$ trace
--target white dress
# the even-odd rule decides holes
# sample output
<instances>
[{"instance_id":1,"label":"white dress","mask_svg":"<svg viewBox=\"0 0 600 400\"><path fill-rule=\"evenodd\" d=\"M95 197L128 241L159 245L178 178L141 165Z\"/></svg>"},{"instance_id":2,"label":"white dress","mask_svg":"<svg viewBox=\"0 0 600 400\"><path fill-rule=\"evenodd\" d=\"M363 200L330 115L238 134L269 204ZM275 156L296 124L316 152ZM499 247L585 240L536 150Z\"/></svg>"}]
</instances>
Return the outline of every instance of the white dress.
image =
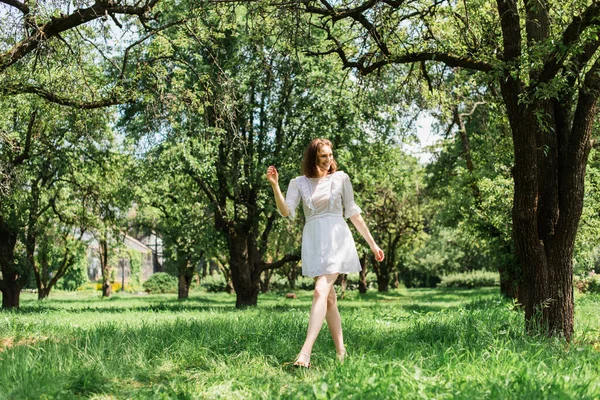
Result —
<instances>
[{"instance_id":1,"label":"white dress","mask_svg":"<svg viewBox=\"0 0 600 400\"><path fill-rule=\"evenodd\" d=\"M304 176L300 176L291 180L286 195L286 203L290 211L290 219L295 218L296 209L302 198L303 204L303 209L306 221L303 231L302 244L302 274L309 277L314 277L326 274L360 272L361 266L352 234L344 218L349 218L362 211L354 201L354 196L352 186L347 174L341 170L322 178L308 178Z\"/></svg>"}]
</instances>

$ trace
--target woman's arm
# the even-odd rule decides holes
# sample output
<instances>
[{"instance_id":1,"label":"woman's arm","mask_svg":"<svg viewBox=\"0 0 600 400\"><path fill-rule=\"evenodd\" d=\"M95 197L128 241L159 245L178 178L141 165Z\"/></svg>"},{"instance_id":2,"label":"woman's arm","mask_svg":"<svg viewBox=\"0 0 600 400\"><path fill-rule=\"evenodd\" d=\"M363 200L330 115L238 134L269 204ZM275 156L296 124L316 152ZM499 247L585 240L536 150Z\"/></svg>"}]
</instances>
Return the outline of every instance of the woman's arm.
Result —
<instances>
[{"instance_id":1,"label":"woman's arm","mask_svg":"<svg viewBox=\"0 0 600 400\"><path fill-rule=\"evenodd\" d=\"M288 206L282 193L278 183L278 172L274 166L268 167L266 176L273 190L275 197L276 204L279 211L282 216L286 217L290 215L290 211Z\"/></svg>"},{"instance_id":2,"label":"woman's arm","mask_svg":"<svg viewBox=\"0 0 600 400\"><path fill-rule=\"evenodd\" d=\"M369 230L365 222L360 213L358 213L350 217L350 219L353 224L366 241L369 246L374 253L375 257L378 262L383 261L384 257L384 253L382 249L378 247Z\"/></svg>"}]
</instances>

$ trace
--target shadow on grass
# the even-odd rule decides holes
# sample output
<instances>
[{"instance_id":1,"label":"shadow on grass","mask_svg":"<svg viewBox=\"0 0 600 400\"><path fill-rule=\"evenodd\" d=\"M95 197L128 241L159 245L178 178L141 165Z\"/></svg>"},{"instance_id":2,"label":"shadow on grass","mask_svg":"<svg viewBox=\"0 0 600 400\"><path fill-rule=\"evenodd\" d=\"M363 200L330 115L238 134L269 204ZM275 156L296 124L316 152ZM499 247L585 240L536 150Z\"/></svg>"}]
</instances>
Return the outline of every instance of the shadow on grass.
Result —
<instances>
[{"instance_id":1,"label":"shadow on grass","mask_svg":"<svg viewBox=\"0 0 600 400\"><path fill-rule=\"evenodd\" d=\"M195 293L186 299L178 300L175 295L116 295L105 300L95 295L86 294L80 297L59 298L50 298L42 301L34 300L26 300L19 309L3 311L1 313L30 314L56 312L85 313L162 312L176 312L235 311L235 295ZM438 312L468 305L471 310L490 306L489 301L498 301L497 288L487 288L475 290L449 289L445 290L433 289L416 289L385 292L370 291L365 294L352 293L349 297L339 301L340 308L349 310L366 308L377 309L385 309L391 307L400 307L410 312L423 313ZM309 309L313 293L308 291L299 294L298 299L281 301L284 297L280 292L260 296L257 308L249 308L260 310L282 312L298 309Z\"/></svg>"}]
</instances>

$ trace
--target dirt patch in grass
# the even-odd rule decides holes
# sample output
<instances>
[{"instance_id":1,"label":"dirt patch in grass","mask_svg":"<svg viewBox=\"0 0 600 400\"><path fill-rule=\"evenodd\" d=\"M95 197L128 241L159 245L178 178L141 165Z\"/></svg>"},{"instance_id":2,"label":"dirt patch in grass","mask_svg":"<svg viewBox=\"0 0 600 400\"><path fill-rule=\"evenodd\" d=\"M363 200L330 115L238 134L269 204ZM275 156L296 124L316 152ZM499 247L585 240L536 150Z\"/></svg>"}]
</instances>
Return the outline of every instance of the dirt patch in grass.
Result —
<instances>
[{"instance_id":1,"label":"dirt patch in grass","mask_svg":"<svg viewBox=\"0 0 600 400\"><path fill-rule=\"evenodd\" d=\"M39 342L43 341L48 338L44 336L38 336L40 337L23 338L16 340L12 337L0 339L0 353L6 350L19 346L31 346Z\"/></svg>"}]
</instances>

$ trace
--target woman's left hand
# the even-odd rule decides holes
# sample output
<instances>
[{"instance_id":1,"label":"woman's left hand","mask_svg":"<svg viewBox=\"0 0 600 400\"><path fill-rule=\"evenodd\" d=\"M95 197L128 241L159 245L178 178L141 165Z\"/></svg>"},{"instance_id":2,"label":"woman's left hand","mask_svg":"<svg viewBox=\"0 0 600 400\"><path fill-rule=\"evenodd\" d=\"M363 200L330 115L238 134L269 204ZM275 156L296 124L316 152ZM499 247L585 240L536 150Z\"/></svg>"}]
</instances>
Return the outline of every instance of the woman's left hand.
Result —
<instances>
[{"instance_id":1,"label":"woman's left hand","mask_svg":"<svg viewBox=\"0 0 600 400\"><path fill-rule=\"evenodd\" d=\"M384 260L385 256L383 250L380 248L375 244L371 249L373 252L375 256L376 261L380 262Z\"/></svg>"}]
</instances>

